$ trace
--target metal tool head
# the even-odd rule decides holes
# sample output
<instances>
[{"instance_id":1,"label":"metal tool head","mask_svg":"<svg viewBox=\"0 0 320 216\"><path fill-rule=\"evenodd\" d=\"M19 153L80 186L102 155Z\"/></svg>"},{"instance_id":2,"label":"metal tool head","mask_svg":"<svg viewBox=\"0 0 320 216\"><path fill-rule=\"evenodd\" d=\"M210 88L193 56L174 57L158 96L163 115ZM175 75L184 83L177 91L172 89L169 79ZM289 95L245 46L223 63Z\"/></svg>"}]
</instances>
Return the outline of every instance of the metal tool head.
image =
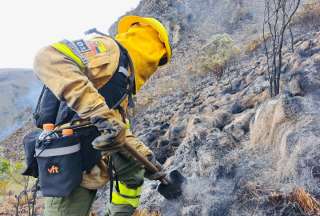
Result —
<instances>
[{"instance_id":1,"label":"metal tool head","mask_svg":"<svg viewBox=\"0 0 320 216\"><path fill-rule=\"evenodd\" d=\"M162 183L158 185L157 190L159 193L167 199L170 200L179 198L182 194L182 185L186 180L186 178L177 170L172 170L167 177L168 183L169 184L166 184Z\"/></svg>"}]
</instances>

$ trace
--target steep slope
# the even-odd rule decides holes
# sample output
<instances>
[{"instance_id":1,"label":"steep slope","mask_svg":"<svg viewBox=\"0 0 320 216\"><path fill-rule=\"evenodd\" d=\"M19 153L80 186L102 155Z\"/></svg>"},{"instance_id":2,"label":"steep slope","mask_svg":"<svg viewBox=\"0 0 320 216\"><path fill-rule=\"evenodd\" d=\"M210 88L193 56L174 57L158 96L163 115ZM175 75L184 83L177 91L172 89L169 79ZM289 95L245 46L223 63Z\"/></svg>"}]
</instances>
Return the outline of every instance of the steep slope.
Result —
<instances>
[{"instance_id":1,"label":"steep slope","mask_svg":"<svg viewBox=\"0 0 320 216\"><path fill-rule=\"evenodd\" d=\"M282 200L275 204L270 201L272 194L288 195L297 187L304 188L317 197L320 193L318 172L320 116L319 105L320 90L319 69L320 32L301 38L295 43L296 49L295 53L286 53L285 61L287 69L283 76L282 94L278 97L273 99L268 99L268 83L266 73L265 58L255 58L239 66L240 69L218 81L210 76L195 82L195 87L189 92L183 95L173 94L162 99L154 107L150 107L137 117L137 132L155 151L159 160L163 163L167 170L178 169L188 177L188 182L185 186L183 198L175 203L164 200L158 193L153 191L153 183L149 182L148 191L142 199L145 207L158 210L164 215L299 215L298 209ZM227 81L230 77L232 81L232 87ZM174 102L175 106L166 106Z\"/></svg>"},{"instance_id":2,"label":"steep slope","mask_svg":"<svg viewBox=\"0 0 320 216\"><path fill-rule=\"evenodd\" d=\"M302 29L301 24L294 29L296 39L294 43L295 51L285 50L281 89L281 95L271 100L269 96L267 67L262 48L258 48L254 53L240 57L239 64L234 65L220 79L213 73L205 73L195 66L202 48L209 42L212 36L224 32L228 33L243 51L253 40L260 37L263 15L263 1L142 1L137 9L130 13L159 17L168 27L172 35L175 56L172 64L162 70L151 80L138 97L138 110L133 124L136 134L154 150L158 159L167 170L178 169L188 178L183 197L176 202L166 201L154 190L154 182L148 182L142 200L142 207L159 211L163 215L289 215L317 214L303 209L297 199L292 197L300 186L317 198L320 194L318 185L319 129L319 66L320 45L319 25L315 24L312 28Z\"/></svg>"}]
</instances>

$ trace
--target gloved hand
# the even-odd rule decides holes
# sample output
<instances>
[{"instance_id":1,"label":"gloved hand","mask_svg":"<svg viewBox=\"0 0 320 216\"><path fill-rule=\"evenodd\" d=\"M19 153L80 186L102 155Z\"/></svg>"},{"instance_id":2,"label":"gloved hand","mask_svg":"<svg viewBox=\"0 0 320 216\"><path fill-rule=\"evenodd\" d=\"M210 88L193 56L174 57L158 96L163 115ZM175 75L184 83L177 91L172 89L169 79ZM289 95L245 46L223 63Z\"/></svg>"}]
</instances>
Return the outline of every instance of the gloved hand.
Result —
<instances>
[{"instance_id":1,"label":"gloved hand","mask_svg":"<svg viewBox=\"0 0 320 216\"><path fill-rule=\"evenodd\" d=\"M146 170L145 175L145 177L151 180L157 180L163 178L166 174L162 171L162 167L160 163L156 160L156 158L154 154L150 154L152 155L149 155L147 159L154 165L158 168L159 172L153 173L149 172L151 171Z\"/></svg>"},{"instance_id":2,"label":"gloved hand","mask_svg":"<svg viewBox=\"0 0 320 216\"><path fill-rule=\"evenodd\" d=\"M126 125L120 121L119 121L115 119L107 119L96 117L95 117L91 119L91 121L97 128L101 134L101 135L94 140L92 144L95 149L103 151L115 152L120 151L125 141L125 137Z\"/></svg>"}]
</instances>

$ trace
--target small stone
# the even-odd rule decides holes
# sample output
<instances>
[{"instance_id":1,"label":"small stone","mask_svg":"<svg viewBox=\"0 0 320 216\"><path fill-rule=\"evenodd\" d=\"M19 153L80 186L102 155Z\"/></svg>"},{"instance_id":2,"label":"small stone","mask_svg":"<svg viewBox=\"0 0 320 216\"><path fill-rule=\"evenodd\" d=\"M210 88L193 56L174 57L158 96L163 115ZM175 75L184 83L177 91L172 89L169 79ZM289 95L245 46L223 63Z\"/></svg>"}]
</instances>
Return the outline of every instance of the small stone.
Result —
<instances>
[{"instance_id":1,"label":"small stone","mask_svg":"<svg viewBox=\"0 0 320 216\"><path fill-rule=\"evenodd\" d=\"M299 47L299 49L305 51L310 48L311 43L309 42L311 41L306 41L302 43Z\"/></svg>"},{"instance_id":2,"label":"small stone","mask_svg":"<svg viewBox=\"0 0 320 216\"><path fill-rule=\"evenodd\" d=\"M169 138L171 139L175 138L179 138L181 135L181 134L185 128L185 126L182 122L181 124L176 126L172 127L169 134Z\"/></svg>"},{"instance_id":3,"label":"small stone","mask_svg":"<svg viewBox=\"0 0 320 216\"><path fill-rule=\"evenodd\" d=\"M169 128L170 124L168 123L163 123L160 128L162 130Z\"/></svg>"},{"instance_id":4,"label":"small stone","mask_svg":"<svg viewBox=\"0 0 320 216\"><path fill-rule=\"evenodd\" d=\"M316 166L312 168L312 174L314 178L318 178L320 181L320 166Z\"/></svg>"},{"instance_id":5,"label":"small stone","mask_svg":"<svg viewBox=\"0 0 320 216\"><path fill-rule=\"evenodd\" d=\"M240 113L245 109L237 102L235 102L231 107L231 113L234 114Z\"/></svg>"},{"instance_id":6,"label":"small stone","mask_svg":"<svg viewBox=\"0 0 320 216\"><path fill-rule=\"evenodd\" d=\"M313 55L312 58L314 63L319 64L320 64L320 53Z\"/></svg>"},{"instance_id":7,"label":"small stone","mask_svg":"<svg viewBox=\"0 0 320 216\"><path fill-rule=\"evenodd\" d=\"M170 142L170 141L166 139L164 140L160 140L159 145L160 147L168 145Z\"/></svg>"},{"instance_id":8,"label":"small stone","mask_svg":"<svg viewBox=\"0 0 320 216\"><path fill-rule=\"evenodd\" d=\"M298 52L301 57L306 57L310 56L310 53L307 51L310 49L311 43L310 41L306 41L302 43L298 48Z\"/></svg>"},{"instance_id":9,"label":"small stone","mask_svg":"<svg viewBox=\"0 0 320 216\"><path fill-rule=\"evenodd\" d=\"M303 95L303 91L300 86L299 81L296 79L294 79L290 81L288 85L288 91L294 96L299 95Z\"/></svg>"},{"instance_id":10,"label":"small stone","mask_svg":"<svg viewBox=\"0 0 320 216\"><path fill-rule=\"evenodd\" d=\"M146 138L147 142L151 143L152 142L157 138L155 134L151 132L152 133L148 133L146 136Z\"/></svg>"},{"instance_id":11,"label":"small stone","mask_svg":"<svg viewBox=\"0 0 320 216\"><path fill-rule=\"evenodd\" d=\"M193 119L193 124L197 124L201 123L201 119L197 117Z\"/></svg>"},{"instance_id":12,"label":"small stone","mask_svg":"<svg viewBox=\"0 0 320 216\"><path fill-rule=\"evenodd\" d=\"M212 126L215 128L219 128L221 131L224 127L224 126L230 123L232 118L231 113L224 111L215 111L217 112L213 113L214 116L212 122Z\"/></svg>"}]
</instances>

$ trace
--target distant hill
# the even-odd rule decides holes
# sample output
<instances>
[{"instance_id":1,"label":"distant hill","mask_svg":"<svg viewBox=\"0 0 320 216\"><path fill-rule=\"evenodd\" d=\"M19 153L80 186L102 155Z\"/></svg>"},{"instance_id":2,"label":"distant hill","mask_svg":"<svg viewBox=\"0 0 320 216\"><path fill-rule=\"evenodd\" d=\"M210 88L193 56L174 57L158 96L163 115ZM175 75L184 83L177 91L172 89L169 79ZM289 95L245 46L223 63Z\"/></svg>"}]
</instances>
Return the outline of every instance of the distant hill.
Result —
<instances>
[{"instance_id":1,"label":"distant hill","mask_svg":"<svg viewBox=\"0 0 320 216\"><path fill-rule=\"evenodd\" d=\"M32 113L32 109L35 104L40 91L41 85L34 75L31 69L13 69L0 69L0 111L0 141L10 134L20 126L28 119L30 118Z\"/></svg>"}]
</instances>

